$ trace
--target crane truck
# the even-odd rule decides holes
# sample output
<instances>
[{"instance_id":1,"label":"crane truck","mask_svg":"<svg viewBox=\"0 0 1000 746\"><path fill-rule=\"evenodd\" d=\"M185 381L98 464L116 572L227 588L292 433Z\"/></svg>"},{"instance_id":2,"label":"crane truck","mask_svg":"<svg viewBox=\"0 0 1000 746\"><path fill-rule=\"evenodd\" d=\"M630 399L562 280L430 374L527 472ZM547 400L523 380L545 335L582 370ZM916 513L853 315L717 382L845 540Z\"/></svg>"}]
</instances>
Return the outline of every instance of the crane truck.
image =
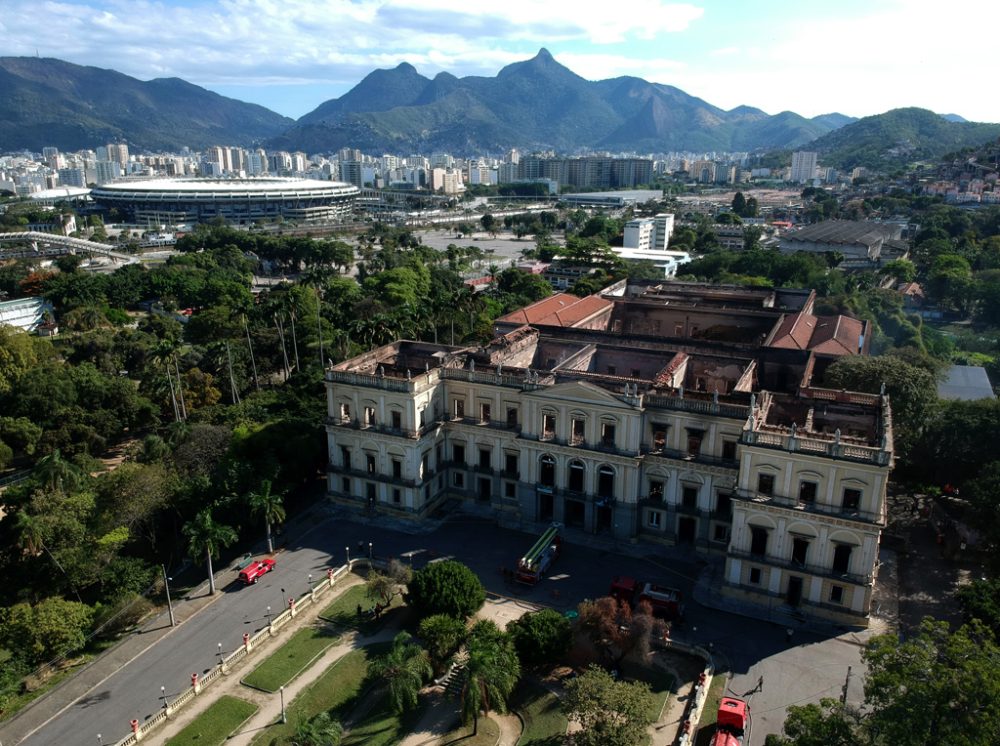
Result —
<instances>
[{"instance_id":1,"label":"crane truck","mask_svg":"<svg viewBox=\"0 0 1000 746\"><path fill-rule=\"evenodd\" d=\"M520 582L533 585L540 580L560 553L561 545L561 538L559 534L560 524L552 524L538 539L527 553L519 560L516 575L516 579Z\"/></svg>"}]
</instances>

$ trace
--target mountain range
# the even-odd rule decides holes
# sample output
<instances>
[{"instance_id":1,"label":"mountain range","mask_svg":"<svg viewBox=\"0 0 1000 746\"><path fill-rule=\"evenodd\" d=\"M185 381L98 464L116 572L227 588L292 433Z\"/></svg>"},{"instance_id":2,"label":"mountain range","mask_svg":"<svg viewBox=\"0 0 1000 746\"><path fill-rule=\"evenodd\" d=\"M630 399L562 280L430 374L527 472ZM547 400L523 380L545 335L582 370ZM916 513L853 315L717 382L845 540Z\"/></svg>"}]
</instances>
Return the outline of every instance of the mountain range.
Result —
<instances>
[{"instance_id":1,"label":"mountain range","mask_svg":"<svg viewBox=\"0 0 1000 746\"><path fill-rule=\"evenodd\" d=\"M672 150L744 150L799 147L853 119L837 113L808 119L789 111L773 115L745 105L726 111L675 87L628 76L589 82L556 61L544 48L534 58L504 67L495 77L468 76L461 79L443 71L431 79L420 74L406 62L391 70L375 70L342 97L324 102L269 144L315 152L349 146L372 152L429 152L439 150L463 153L497 152L514 146L530 149L660 152Z\"/></svg>"},{"instance_id":2,"label":"mountain range","mask_svg":"<svg viewBox=\"0 0 1000 746\"><path fill-rule=\"evenodd\" d=\"M120 139L140 151L199 149L212 145L263 145L269 148L324 153L351 146L369 153L450 152L461 155L502 152L512 147L569 153L599 150L646 153L671 151L744 151L807 148L819 151L823 164L846 168L855 165L886 166L911 157L930 158L1000 136L1000 125L972 123L955 114L938 115L922 109L899 109L859 120L836 112L809 118L787 111L772 115L746 105L726 111L675 87L628 76L589 82L556 61L544 48L533 58L504 67L495 77L471 76L460 78L444 71L429 79L407 63L373 71L341 97L326 101L296 121L259 106L227 98L177 78L141 81L118 72L45 58L0 57L0 152L24 148L39 150L47 144L71 151Z\"/></svg>"},{"instance_id":3,"label":"mountain range","mask_svg":"<svg viewBox=\"0 0 1000 746\"><path fill-rule=\"evenodd\" d=\"M142 81L112 70L76 65L56 59L25 57L0 57L0 152L23 148L38 150L45 146L55 146L68 151L92 147L108 142L125 141L138 150L178 151L184 146L200 148L218 144L247 144L277 135L295 122L262 106L241 102L212 92L178 78L166 78Z\"/></svg>"}]
</instances>

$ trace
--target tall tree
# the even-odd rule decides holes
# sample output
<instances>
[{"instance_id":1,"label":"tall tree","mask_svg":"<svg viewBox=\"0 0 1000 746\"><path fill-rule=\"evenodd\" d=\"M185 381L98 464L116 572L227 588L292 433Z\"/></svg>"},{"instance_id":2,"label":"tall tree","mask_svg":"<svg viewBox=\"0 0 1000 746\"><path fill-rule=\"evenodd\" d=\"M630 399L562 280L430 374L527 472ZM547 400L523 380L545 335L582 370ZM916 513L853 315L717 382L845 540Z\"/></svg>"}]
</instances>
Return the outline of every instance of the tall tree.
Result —
<instances>
[{"instance_id":1,"label":"tall tree","mask_svg":"<svg viewBox=\"0 0 1000 746\"><path fill-rule=\"evenodd\" d=\"M631 683L617 680L608 672L599 666L591 665L586 672L569 683L562 705L564 711L570 719L579 723L582 729L574 735L574 743L578 746L631 746L642 741L647 727L654 721L649 712L651 697L648 685L639 682Z\"/></svg>"},{"instance_id":2,"label":"tall tree","mask_svg":"<svg viewBox=\"0 0 1000 746\"><path fill-rule=\"evenodd\" d=\"M193 560L204 558L206 562L209 581L210 594L214 595L216 591L213 569L213 559L218 559L221 549L236 541L237 537L235 530L228 526L214 522L210 506L198 513L193 520L184 525L182 531L188 540L189 553Z\"/></svg>"},{"instance_id":3,"label":"tall tree","mask_svg":"<svg viewBox=\"0 0 1000 746\"><path fill-rule=\"evenodd\" d=\"M425 679L432 675L432 670L427 653L407 632L400 632L394 639L389 651L373 661L371 668L372 675L387 685L390 701L395 711L401 713L416 707L419 691Z\"/></svg>"},{"instance_id":4,"label":"tall tree","mask_svg":"<svg viewBox=\"0 0 1000 746\"><path fill-rule=\"evenodd\" d=\"M478 734L478 716L494 710L503 713L507 711L507 700L516 685L520 675L520 663L512 642L507 634L500 631L492 621L482 620L476 624L470 634L467 646L468 657L461 700L462 717L464 722L473 724L473 735Z\"/></svg>"},{"instance_id":5,"label":"tall tree","mask_svg":"<svg viewBox=\"0 0 1000 746\"><path fill-rule=\"evenodd\" d=\"M247 493L246 500L252 516L264 519L265 525L268 553L273 554L274 550L271 528L275 524L283 522L286 516L283 495L277 492L272 491L272 482L268 479L263 479L258 490Z\"/></svg>"}]
</instances>

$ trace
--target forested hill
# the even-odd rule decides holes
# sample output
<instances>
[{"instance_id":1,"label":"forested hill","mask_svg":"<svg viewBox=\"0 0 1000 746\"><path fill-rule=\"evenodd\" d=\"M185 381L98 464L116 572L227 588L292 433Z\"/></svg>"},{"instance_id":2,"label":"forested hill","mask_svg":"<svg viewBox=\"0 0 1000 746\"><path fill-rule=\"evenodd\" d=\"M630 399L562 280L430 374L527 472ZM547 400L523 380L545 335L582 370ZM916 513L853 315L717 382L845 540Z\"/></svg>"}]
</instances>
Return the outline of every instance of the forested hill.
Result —
<instances>
[{"instance_id":1,"label":"forested hill","mask_svg":"<svg viewBox=\"0 0 1000 746\"><path fill-rule=\"evenodd\" d=\"M866 117L822 136L810 146L820 153L822 164L842 169L848 169L858 166L877 168L897 167L916 160L936 160L946 154L963 148L977 146L1000 137L1000 124L994 124L951 121L945 117L921 108L901 108L877 115Z\"/></svg>"},{"instance_id":2,"label":"forested hill","mask_svg":"<svg viewBox=\"0 0 1000 746\"><path fill-rule=\"evenodd\" d=\"M56 59L23 57L1 57L0 66L0 152L24 148L38 150L45 146L54 146L67 151L93 147L104 142L125 141L135 150L159 150L178 151L184 146L199 148L220 144L247 145L278 134L294 122L261 106L225 97L177 78L166 78L142 81L112 70L77 65Z\"/></svg>"}]
</instances>

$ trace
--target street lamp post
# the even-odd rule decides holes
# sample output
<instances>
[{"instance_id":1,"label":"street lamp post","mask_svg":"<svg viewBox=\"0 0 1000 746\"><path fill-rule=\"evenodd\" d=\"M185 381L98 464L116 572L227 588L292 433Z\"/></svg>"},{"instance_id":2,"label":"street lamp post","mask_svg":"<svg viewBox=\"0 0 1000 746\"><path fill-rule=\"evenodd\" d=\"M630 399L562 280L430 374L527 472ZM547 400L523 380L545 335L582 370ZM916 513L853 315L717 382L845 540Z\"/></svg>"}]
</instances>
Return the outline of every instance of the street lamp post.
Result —
<instances>
[{"instance_id":1,"label":"street lamp post","mask_svg":"<svg viewBox=\"0 0 1000 746\"><path fill-rule=\"evenodd\" d=\"M222 666L223 661L223 657L222 644L220 641L217 648L217 652L219 659L219 665Z\"/></svg>"},{"instance_id":2,"label":"street lamp post","mask_svg":"<svg viewBox=\"0 0 1000 746\"><path fill-rule=\"evenodd\" d=\"M281 686L279 689L281 712L281 720L282 724L286 724L287 720L284 699L283 693L284 691L284 686Z\"/></svg>"},{"instance_id":3,"label":"street lamp post","mask_svg":"<svg viewBox=\"0 0 1000 746\"><path fill-rule=\"evenodd\" d=\"M98 733L97 736L99 746L103 746L103 743L102 734Z\"/></svg>"},{"instance_id":4,"label":"street lamp post","mask_svg":"<svg viewBox=\"0 0 1000 746\"><path fill-rule=\"evenodd\" d=\"M350 564L350 547L345 545L345 550L346 562L349 566Z\"/></svg>"},{"instance_id":5,"label":"street lamp post","mask_svg":"<svg viewBox=\"0 0 1000 746\"><path fill-rule=\"evenodd\" d=\"M167 699L165 693L165 686L161 685L160 690L161 688L161 698L164 710L167 710Z\"/></svg>"},{"instance_id":6,"label":"street lamp post","mask_svg":"<svg viewBox=\"0 0 1000 746\"><path fill-rule=\"evenodd\" d=\"M271 607L269 604L267 607L267 614L268 624L270 627L271 621Z\"/></svg>"},{"instance_id":7,"label":"street lamp post","mask_svg":"<svg viewBox=\"0 0 1000 746\"><path fill-rule=\"evenodd\" d=\"M371 563L373 559L373 546L372 542L368 542L368 546L369 562Z\"/></svg>"},{"instance_id":8,"label":"street lamp post","mask_svg":"<svg viewBox=\"0 0 1000 746\"><path fill-rule=\"evenodd\" d=\"M172 605L169 587L169 578L166 573L165 566L161 564L161 568L163 576L170 623L172 627L176 626L176 622Z\"/></svg>"},{"instance_id":9,"label":"street lamp post","mask_svg":"<svg viewBox=\"0 0 1000 746\"><path fill-rule=\"evenodd\" d=\"M308 575L308 582L309 590L312 591L312 575L310 572Z\"/></svg>"}]
</instances>

